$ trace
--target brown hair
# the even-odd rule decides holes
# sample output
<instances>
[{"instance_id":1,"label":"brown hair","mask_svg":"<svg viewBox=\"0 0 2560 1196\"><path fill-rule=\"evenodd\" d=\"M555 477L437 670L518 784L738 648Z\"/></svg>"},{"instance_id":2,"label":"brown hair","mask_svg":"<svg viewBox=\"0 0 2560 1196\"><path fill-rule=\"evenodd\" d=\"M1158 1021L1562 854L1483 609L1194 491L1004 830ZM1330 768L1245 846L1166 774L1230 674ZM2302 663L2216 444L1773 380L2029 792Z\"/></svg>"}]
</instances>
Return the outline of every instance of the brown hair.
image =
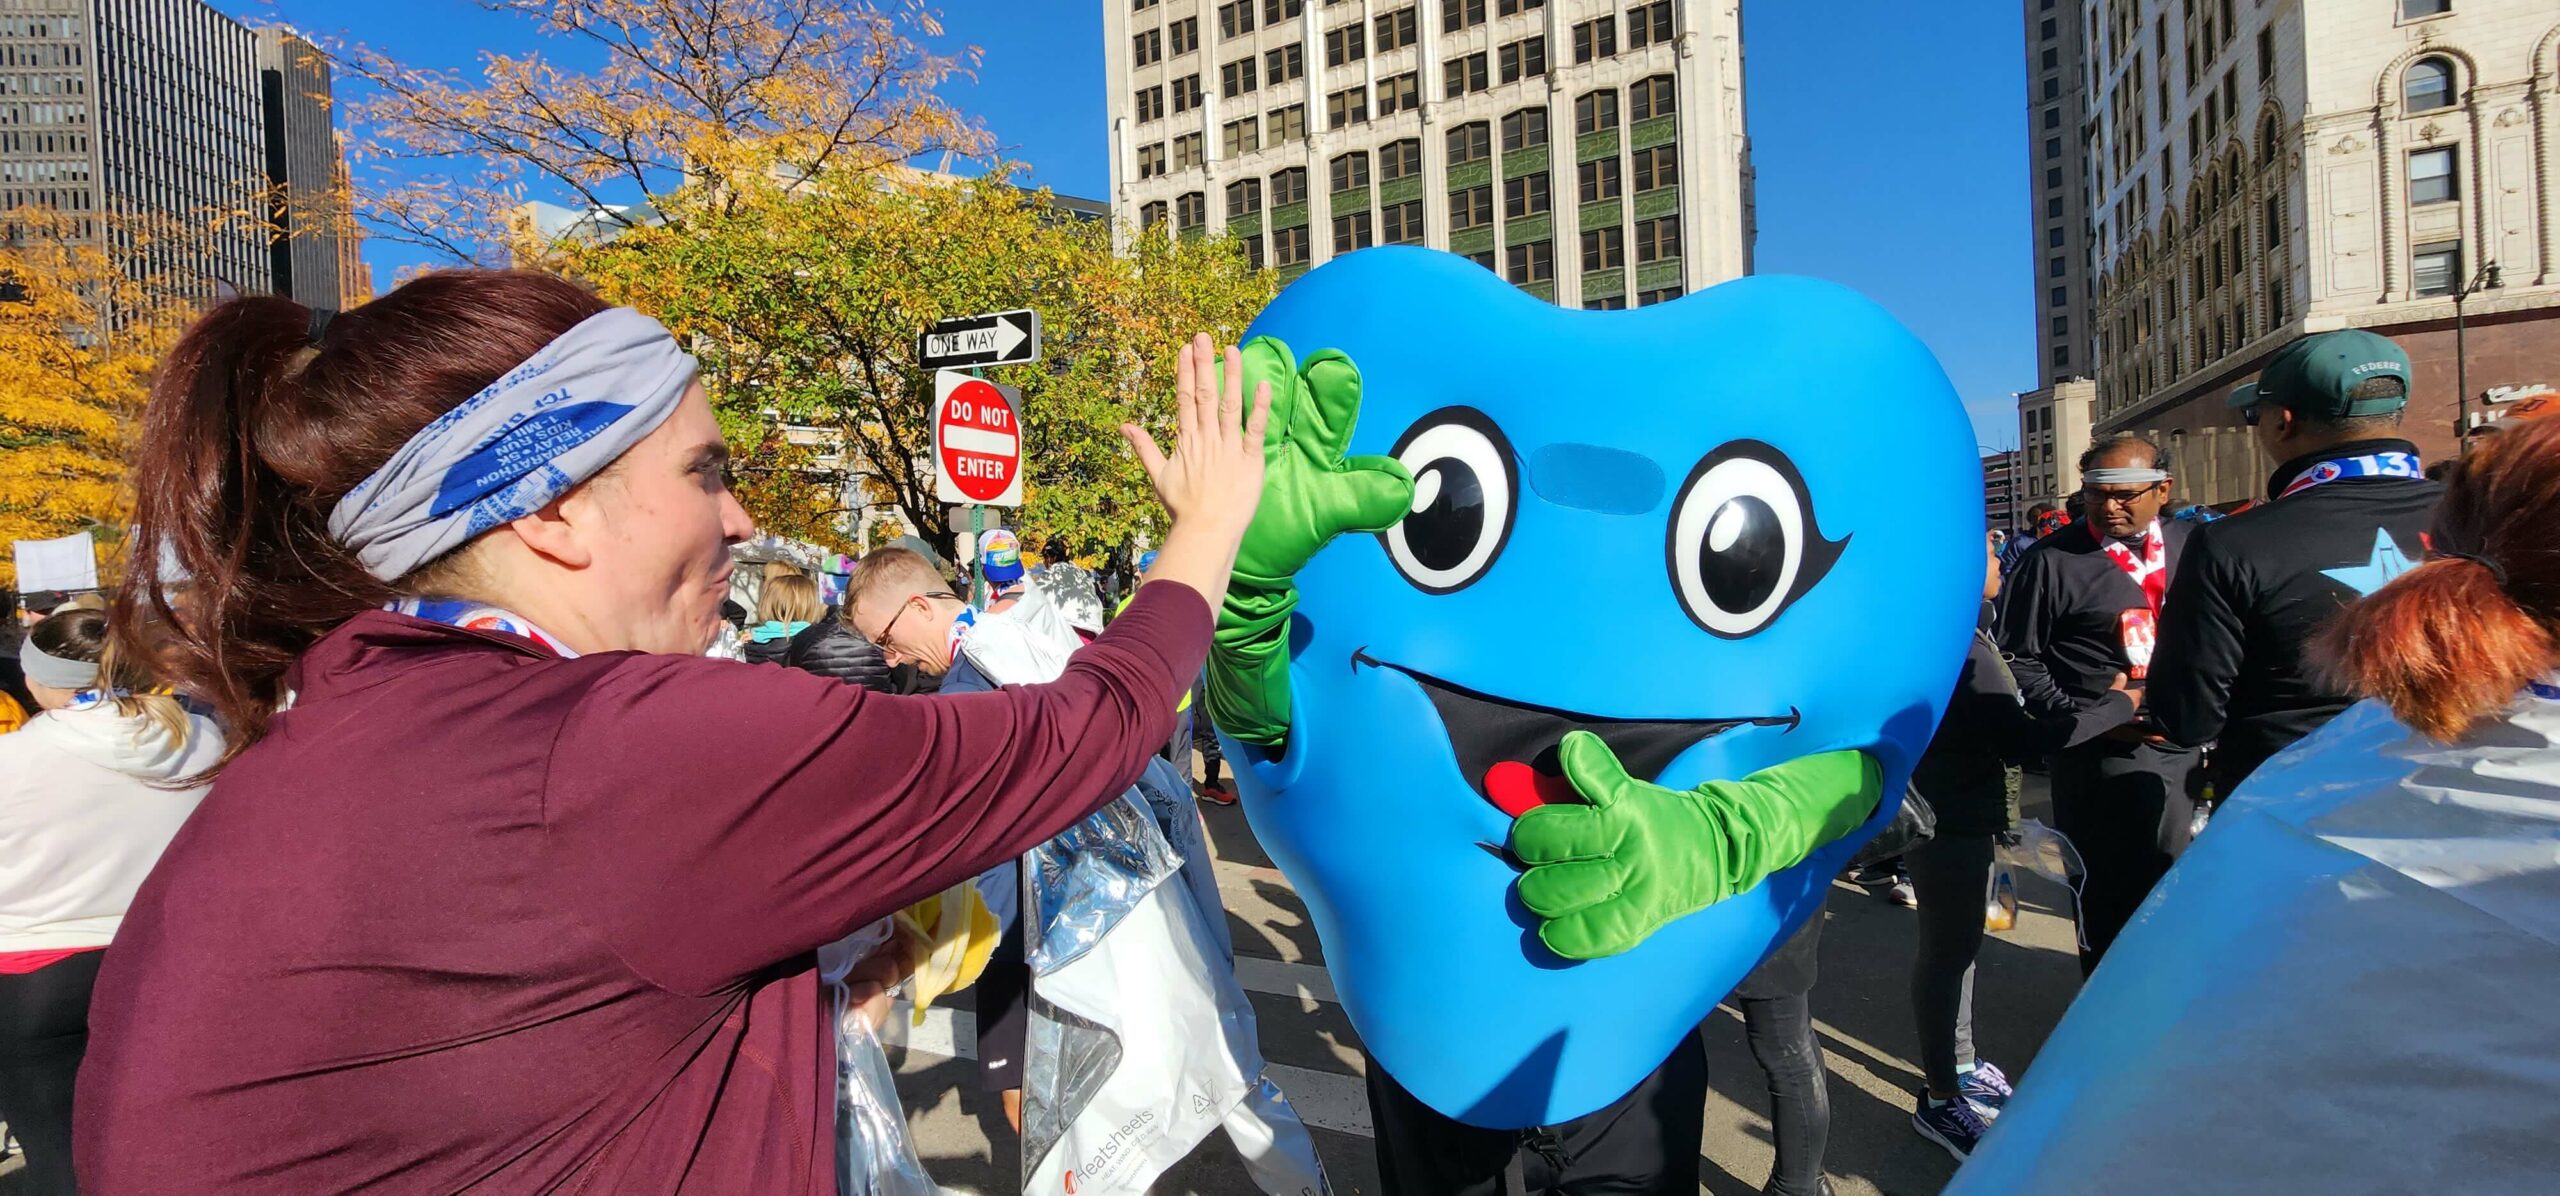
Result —
<instances>
[{"instance_id":1,"label":"brown hair","mask_svg":"<svg viewBox=\"0 0 2560 1196\"><path fill-rule=\"evenodd\" d=\"M2318 648L2333 677L2351 692L2385 701L2402 722L2438 741L2452 742L2504 707L2560 658L2560 422L2541 421L2539 426L2502 432L2451 472L2430 535L2434 558L2351 607L2324 634Z\"/></svg>"},{"instance_id":2,"label":"brown hair","mask_svg":"<svg viewBox=\"0 0 2560 1196\"><path fill-rule=\"evenodd\" d=\"M863 600L901 588L908 592L893 595L902 599L910 594L940 592L949 584L927 559L912 550L893 546L876 550L860 559L848 580L847 590L840 608L840 618L850 625L858 606Z\"/></svg>"},{"instance_id":3,"label":"brown hair","mask_svg":"<svg viewBox=\"0 0 2560 1196\"><path fill-rule=\"evenodd\" d=\"M787 572L768 577L763 584L754 618L755 622L813 622L826 612L818 585L807 577L795 572Z\"/></svg>"},{"instance_id":4,"label":"brown hair","mask_svg":"<svg viewBox=\"0 0 2560 1196\"><path fill-rule=\"evenodd\" d=\"M140 658L110 634L110 617L103 611L85 607L58 610L29 629L29 639L45 654L59 659L97 664L101 691L124 691L111 699L121 713L145 715L173 741L184 743L191 723L182 705L173 696L153 692L154 681L149 671L135 662Z\"/></svg>"},{"instance_id":5,"label":"brown hair","mask_svg":"<svg viewBox=\"0 0 2560 1196\"><path fill-rule=\"evenodd\" d=\"M381 298L323 321L303 305L271 296L243 297L218 305L193 324L161 365L144 412L135 469L137 529L114 621L119 638L144 635L143 611L170 624L178 641L161 654L176 684L213 705L230 731L227 759L260 738L283 693L287 669L311 643L348 619L453 569L460 550L392 584L374 578L326 529L334 503L388 460L412 435L606 305L572 282L528 271L455 270L425 274ZM174 619L168 591L191 586L188 617ZM174 559L187 576L160 577L163 559ZM137 658L156 645L130 644Z\"/></svg>"}]
</instances>

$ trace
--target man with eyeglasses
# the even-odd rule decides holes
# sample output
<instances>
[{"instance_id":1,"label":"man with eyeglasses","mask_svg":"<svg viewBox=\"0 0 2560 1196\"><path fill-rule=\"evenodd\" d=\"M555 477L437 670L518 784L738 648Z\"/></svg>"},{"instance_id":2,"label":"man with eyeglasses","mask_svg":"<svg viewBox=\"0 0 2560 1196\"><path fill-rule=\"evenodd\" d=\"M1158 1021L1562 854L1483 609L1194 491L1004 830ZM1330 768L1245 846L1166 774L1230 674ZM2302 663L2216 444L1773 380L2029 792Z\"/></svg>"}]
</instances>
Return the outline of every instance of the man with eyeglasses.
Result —
<instances>
[{"instance_id":1,"label":"man with eyeglasses","mask_svg":"<svg viewBox=\"0 0 2560 1196\"><path fill-rule=\"evenodd\" d=\"M2305 657L2305 644L2341 609L2427 558L2426 536L2441 488L2425 478L2417 447L2398 434L2409 387L2409 359L2392 341L2370 332L2349 329L2300 337L2275 353L2255 383L2239 387L2230 399L2278 467L2268 482L2268 502L2198 531L2169 596L2149 702L2151 718L2166 742L2194 747L2214 743L2210 769L2217 792L2226 796L2265 760L2323 725L2352 702Z\"/></svg>"},{"instance_id":2,"label":"man with eyeglasses","mask_svg":"<svg viewBox=\"0 0 2560 1196\"><path fill-rule=\"evenodd\" d=\"M2160 445L2139 436L2118 436L2097 442L2081 459L2083 517L2030 548L2006 584L1999 622L2001 648L2011 659L2021 697L2034 716L2086 718L2110 702L2111 690L2124 683L2140 702L2170 581L2196 524L2161 519L2173 492L2173 463ZM2194 753L2150 740L2128 708L2118 726L2056 754L2051 772L2055 822L2080 852L2087 869L2081 897L2084 974L2095 966L2113 939L2187 843L2194 810L2185 788Z\"/></svg>"}]
</instances>

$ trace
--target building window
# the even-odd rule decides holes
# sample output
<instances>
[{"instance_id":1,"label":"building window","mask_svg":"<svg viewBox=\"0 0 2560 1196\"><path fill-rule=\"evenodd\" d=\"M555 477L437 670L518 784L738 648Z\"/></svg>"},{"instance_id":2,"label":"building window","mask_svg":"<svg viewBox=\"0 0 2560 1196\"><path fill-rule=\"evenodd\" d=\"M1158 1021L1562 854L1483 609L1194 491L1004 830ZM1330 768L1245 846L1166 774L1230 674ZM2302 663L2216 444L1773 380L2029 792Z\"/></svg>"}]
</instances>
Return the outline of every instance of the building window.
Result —
<instances>
[{"instance_id":1,"label":"building window","mask_svg":"<svg viewBox=\"0 0 2560 1196\"><path fill-rule=\"evenodd\" d=\"M1140 209L1140 228L1153 228L1165 224L1169 214L1169 204L1163 201L1156 201L1142 205Z\"/></svg>"},{"instance_id":2,"label":"building window","mask_svg":"<svg viewBox=\"0 0 2560 1196\"><path fill-rule=\"evenodd\" d=\"M1678 259L1681 254L1679 216L1673 215L1638 222L1635 228L1635 257L1639 264Z\"/></svg>"},{"instance_id":3,"label":"building window","mask_svg":"<svg viewBox=\"0 0 2560 1196\"><path fill-rule=\"evenodd\" d=\"M2049 276L2056 278L2064 277L2067 272L2067 263L2065 258L2056 257L2049 260Z\"/></svg>"},{"instance_id":4,"label":"building window","mask_svg":"<svg viewBox=\"0 0 2560 1196\"><path fill-rule=\"evenodd\" d=\"M1461 231L1491 225L1494 219L1491 184L1450 192L1450 223L1452 231Z\"/></svg>"},{"instance_id":5,"label":"building window","mask_svg":"<svg viewBox=\"0 0 2560 1196\"><path fill-rule=\"evenodd\" d=\"M2062 248L2064 243L2064 231L2060 226L2048 228L2047 248Z\"/></svg>"},{"instance_id":6,"label":"building window","mask_svg":"<svg viewBox=\"0 0 2560 1196\"><path fill-rule=\"evenodd\" d=\"M2413 259L2414 292L2421 296L2452 295L2462 281L2462 246L2460 242L2443 242L2416 247Z\"/></svg>"},{"instance_id":7,"label":"building window","mask_svg":"<svg viewBox=\"0 0 2560 1196\"><path fill-rule=\"evenodd\" d=\"M1586 298L1583 304L1584 310L1599 311L1615 311L1627 309L1627 298L1623 295L1595 298Z\"/></svg>"},{"instance_id":8,"label":"building window","mask_svg":"<svg viewBox=\"0 0 2560 1196\"><path fill-rule=\"evenodd\" d=\"M1133 11L1143 11L1156 6L1160 0L1133 0Z\"/></svg>"},{"instance_id":9,"label":"building window","mask_svg":"<svg viewBox=\"0 0 2560 1196\"><path fill-rule=\"evenodd\" d=\"M1552 242L1543 240L1525 244L1507 246L1505 279L1517 285L1547 282L1553 280L1553 255Z\"/></svg>"},{"instance_id":10,"label":"building window","mask_svg":"<svg viewBox=\"0 0 2560 1196\"><path fill-rule=\"evenodd\" d=\"M1621 172L1619 159L1613 157L1586 162L1579 165L1579 199L1585 204L1619 199L1621 192Z\"/></svg>"},{"instance_id":11,"label":"building window","mask_svg":"<svg viewBox=\"0 0 2560 1196\"><path fill-rule=\"evenodd\" d=\"M1272 261L1275 266L1284 267L1306 264L1310 256L1310 242L1309 229L1304 225L1273 230L1272 238Z\"/></svg>"},{"instance_id":12,"label":"building window","mask_svg":"<svg viewBox=\"0 0 2560 1196\"><path fill-rule=\"evenodd\" d=\"M1576 99L1576 133L1584 135L1605 131L1615 131L1619 126L1619 95L1613 88L1586 93Z\"/></svg>"},{"instance_id":13,"label":"building window","mask_svg":"<svg viewBox=\"0 0 2560 1196\"><path fill-rule=\"evenodd\" d=\"M2041 67L2048 70L2057 69L2059 65L2058 49L2048 48L2041 52Z\"/></svg>"},{"instance_id":14,"label":"building window","mask_svg":"<svg viewBox=\"0 0 2560 1196\"><path fill-rule=\"evenodd\" d=\"M1523 78L1545 75L1546 69L1545 44L1543 35L1504 44L1499 51L1502 83L1508 84Z\"/></svg>"},{"instance_id":15,"label":"building window","mask_svg":"<svg viewBox=\"0 0 2560 1196\"><path fill-rule=\"evenodd\" d=\"M2410 201L2414 206L2453 201L2460 197L2456 174L2456 152L2455 147L2447 146L2414 152L2408 156Z\"/></svg>"},{"instance_id":16,"label":"building window","mask_svg":"<svg viewBox=\"0 0 2560 1196\"><path fill-rule=\"evenodd\" d=\"M1548 145L1547 110L1541 107L1521 109L1506 115L1503 119L1503 135L1502 148L1507 151Z\"/></svg>"},{"instance_id":17,"label":"building window","mask_svg":"<svg viewBox=\"0 0 2560 1196\"><path fill-rule=\"evenodd\" d=\"M2057 337L2067 336L2068 331L2068 317L2063 315L2055 315L2050 322L2050 335Z\"/></svg>"},{"instance_id":18,"label":"building window","mask_svg":"<svg viewBox=\"0 0 2560 1196\"><path fill-rule=\"evenodd\" d=\"M1233 98L1258 90L1257 59L1249 55L1240 60L1224 64L1221 69L1221 93L1223 98Z\"/></svg>"},{"instance_id":19,"label":"building window","mask_svg":"<svg viewBox=\"0 0 2560 1196\"><path fill-rule=\"evenodd\" d=\"M2041 21L2040 35L2043 40L2053 40L2059 34L2056 19L2048 18Z\"/></svg>"},{"instance_id":20,"label":"building window","mask_svg":"<svg viewBox=\"0 0 2560 1196\"><path fill-rule=\"evenodd\" d=\"M2062 144L2059 138L2047 138L2044 147L2044 156L2047 161L2056 160L2061 156Z\"/></svg>"},{"instance_id":21,"label":"building window","mask_svg":"<svg viewBox=\"0 0 2560 1196\"><path fill-rule=\"evenodd\" d=\"M1302 15L1305 0L1263 0L1262 9L1263 21L1267 25Z\"/></svg>"},{"instance_id":22,"label":"building window","mask_svg":"<svg viewBox=\"0 0 2560 1196\"><path fill-rule=\"evenodd\" d=\"M1685 294L1684 287L1672 286L1639 292L1637 300L1639 306L1649 306L1678 299Z\"/></svg>"},{"instance_id":23,"label":"building window","mask_svg":"<svg viewBox=\"0 0 2560 1196\"><path fill-rule=\"evenodd\" d=\"M1386 206L1382 212L1382 242L1389 244L1420 244L1424 241L1423 202L1416 199Z\"/></svg>"},{"instance_id":24,"label":"building window","mask_svg":"<svg viewBox=\"0 0 2560 1196\"><path fill-rule=\"evenodd\" d=\"M1505 181L1505 218L1516 219L1546 214L1552 209L1548 173L1542 172Z\"/></svg>"},{"instance_id":25,"label":"building window","mask_svg":"<svg viewBox=\"0 0 2560 1196\"><path fill-rule=\"evenodd\" d=\"M1374 18L1375 46L1377 52L1382 54L1415 44L1417 40L1417 9L1409 6L1403 9L1381 14Z\"/></svg>"},{"instance_id":26,"label":"building window","mask_svg":"<svg viewBox=\"0 0 2560 1196\"><path fill-rule=\"evenodd\" d=\"M1498 15L1508 17L1545 6L1545 0L1499 0Z\"/></svg>"},{"instance_id":27,"label":"building window","mask_svg":"<svg viewBox=\"0 0 2560 1196\"><path fill-rule=\"evenodd\" d=\"M1138 177L1143 180L1160 176L1166 173L1166 150L1162 142L1139 147L1137 153Z\"/></svg>"},{"instance_id":28,"label":"building window","mask_svg":"<svg viewBox=\"0 0 2560 1196\"><path fill-rule=\"evenodd\" d=\"M1305 105L1299 104L1268 112L1266 132L1269 144L1279 144L1306 139Z\"/></svg>"},{"instance_id":29,"label":"building window","mask_svg":"<svg viewBox=\"0 0 2560 1196\"><path fill-rule=\"evenodd\" d=\"M2454 106L2454 68L2448 59L2429 56L2409 66L2404 78L2404 109L2411 113L2431 111Z\"/></svg>"},{"instance_id":30,"label":"building window","mask_svg":"<svg viewBox=\"0 0 2560 1196\"><path fill-rule=\"evenodd\" d=\"M1226 123L1222 128L1223 157L1231 158L1260 149L1260 123L1258 117L1248 116L1242 119Z\"/></svg>"},{"instance_id":31,"label":"building window","mask_svg":"<svg viewBox=\"0 0 2560 1196\"><path fill-rule=\"evenodd\" d=\"M2046 169L2045 184L2047 188L2060 188L2063 184L2062 173L2058 167Z\"/></svg>"},{"instance_id":32,"label":"building window","mask_svg":"<svg viewBox=\"0 0 2560 1196\"><path fill-rule=\"evenodd\" d=\"M1581 267L1585 272L1621 268L1625 264L1624 243L1624 229L1611 227L1581 233Z\"/></svg>"},{"instance_id":33,"label":"building window","mask_svg":"<svg viewBox=\"0 0 2560 1196\"><path fill-rule=\"evenodd\" d=\"M1142 67L1161 62L1163 55L1162 29L1150 29L1133 36L1133 66Z\"/></svg>"},{"instance_id":34,"label":"building window","mask_svg":"<svg viewBox=\"0 0 2560 1196\"><path fill-rule=\"evenodd\" d=\"M1672 38L1672 4L1667 0L1657 0L1653 3L1633 5L1627 10L1626 37L1629 48L1634 49L1657 43L1668 43Z\"/></svg>"},{"instance_id":35,"label":"building window","mask_svg":"<svg viewBox=\"0 0 2560 1196\"><path fill-rule=\"evenodd\" d=\"M2042 98L2048 101L2058 99L2060 94L2059 79L2049 77L2042 82Z\"/></svg>"},{"instance_id":36,"label":"building window","mask_svg":"<svg viewBox=\"0 0 2560 1196\"><path fill-rule=\"evenodd\" d=\"M1444 87L1444 98L1456 98L1462 95L1486 90L1490 85L1487 54L1479 52L1450 59L1443 63Z\"/></svg>"},{"instance_id":37,"label":"building window","mask_svg":"<svg viewBox=\"0 0 2560 1196\"><path fill-rule=\"evenodd\" d=\"M2047 198L2046 209L2048 218L2059 219L2063 216L2063 199L2059 196L2052 196Z\"/></svg>"},{"instance_id":38,"label":"building window","mask_svg":"<svg viewBox=\"0 0 2560 1196\"><path fill-rule=\"evenodd\" d=\"M1575 60L1577 64L1586 63L1594 59L1614 56L1617 52L1617 26L1615 16L1604 16L1574 26L1572 31Z\"/></svg>"},{"instance_id":39,"label":"building window","mask_svg":"<svg viewBox=\"0 0 2560 1196\"><path fill-rule=\"evenodd\" d=\"M1326 31L1324 39L1328 67L1338 67L1362 59L1366 53L1365 23L1354 23Z\"/></svg>"},{"instance_id":40,"label":"building window","mask_svg":"<svg viewBox=\"0 0 2560 1196\"><path fill-rule=\"evenodd\" d=\"M1173 22L1167 27L1171 44L1171 53L1177 56L1196 51L1200 46L1198 18L1194 16Z\"/></svg>"},{"instance_id":41,"label":"building window","mask_svg":"<svg viewBox=\"0 0 2560 1196\"><path fill-rule=\"evenodd\" d=\"M2451 9L2451 0L2401 0L2400 7L2402 20L2414 20L2448 13Z\"/></svg>"},{"instance_id":42,"label":"building window","mask_svg":"<svg viewBox=\"0 0 2560 1196\"><path fill-rule=\"evenodd\" d=\"M1204 147L1205 137L1200 132L1176 136L1172 141L1172 169L1184 170L1201 166L1205 159Z\"/></svg>"},{"instance_id":43,"label":"building window","mask_svg":"<svg viewBox=\"0 0 2560 1196\"><path fill-rule=\"evenodd\" d=\"M1490 122L1478 121L1452 127L1447 134L1447 159L1450 166L1464 165L1488 158L1491 153Z\"/></svg>"},{"instance_id":44,"label":"building window","mask_svg":"<svg viewBox=\"0 0 2560 1196\"><path fill-rule=\"evenodd\" d=\"M1162 119L1164 115L1164 90L1160 85L1139 89L1135 92L1134 103L1137 120L1142 124Z\"/></svg>"},{"instance_id":45,"label":"building window","mask_svg":"<svg viewBox=\"0 0 2560 1196\"><path fill-rule=\"evenodd\" d=\"M1221 38L1232 39L1251 32L1255 29L1255 9L1253 0L1231 0L1218 9Z\"/></svg>"},{"instance_id":46,"label":"building window","mask_svg":"<svg viewBox=\"0 0 2560 1196\"><path fill-rule=\"evenodd\" d=\"M2068 289L2064 287L2056 287L2051 290L2049 299L2050 306L2059 308L2068 306Z\"/></svg>"},{"instance_id":47,"label":"building window","mask_svg":"<svg viewBox=\"0 0 2560 1196\"><path fill-rule=\"evenodd\" d=\"M1374 245L1372 213L1364 209L1333 217L1334 253L1343 254Z\"/></svg>"},{"instance_id":48,"label":"building window","mask_svg":"<svg viewBox=\"0 0 2560 1196\"><path fill-rule=\"evenodd\" d=\"M1454 32L1484 23L1487 18L1485 0L1441 0L1444 32Z\"/></svg>"},{"instance_id":49,"label":"building window","mask_svg":"<svg viewBox=\"0 0 2560 1196\"><path fill-rule=\"evenodd\" d=\"M1667 74L1637 81L1628 88L1630 121L1640 122L1659 116L1673 115L1676 105L1674 79Z\"/></svg>"},{"instance_id":50,"label":"building window","mask_svg":"<svg viewBox=\"0 0 2560 1196\"><path fill-rule=\"evenodd\" d=\"M1207 218L1205 192L1190 192L1177 197L1175 205L1175 217L1177 228L1185 232L1197 231L1205 226Z\"/></svg>"},{"instance_id":51,"label":"building window","mask_svg":"<svg viewBox=\"0 0 2560 1196\"><path fill-rule=\"evenodd\" d=\"M1495 251L1489 248L1478 252L1464 255L1465 259L1489 271L1496 270L1496 258Z\"/></svg>"},{"instance_id":52,"label":"building window","mask_svg":"<svg viewBox=\"0 0 2560 1196\"><path fill-rule=\"evenodd\" d=\"M1370 183L1370 159L1366 151L1356 151L1338 156L1331 160L1329 167L1331 188L1335 192L1367 187Z\"/></svg>"},{"instance_id":53,"label":"building window","mask_svg":"<svg viewBox=\"0 0 2560 1196\"><path fill-rule=\"evenodd\" d=\"M1403 111L1417 110L1420 106L1418 72L1407 72L1380 80L1378 87L1377 110L1381 117Z\"/></svg>"},{"instance_id":54,"label":"building window","mask_svg":"<svg viewBox=\"0 0 2560 1196\"><path fill-rule=\"evenodd\" d=\"M1348 124L1363 122L1368 119L1368 106L1367 91L1365 87L1355 87L1329 95L1327 99L1328 128L1341 128Z\"/></svg>"},{"instance_id":55,"label":"building window","mask_svg":"<svg viewBox=\"0 0 2560 1196\"><path fill-rule=\"evenodd\" d=\"M2271 250L2279 247L2284 243L2286 223L2284 197L2279 194L2269 196L2264 202L2263 208L2264 220L2264 238L2266 246Z\"/></svg>"},{"instance_id":56,"label":"building window","mask_svg":"<svg viewBox=\"0 0 2560 1196\"><path fill-rule=\"evenodd\" d=\"M2067 368L2070 363L2070 354L2067 347L2056 347L2052 353L2052 360L2055 368Z\"/></svg>"},{"instance_id":57,"label":"building window","mask_svg":"<svg viewBox=\"0 0 2560 1196\"><path fill-rule=\"evenodd\" d=\"M1267 83L1275 86L1302 78L1304 74L1303 46L1295 43L1268 51L1264 56L1264 74Z\"/></svg>"},{"instance_id":58,"label":"building window","mask_svg":"<svg viewBox=\"0 0 2560 1196\"><path fill-rule=\"evenodd\" d=\"M1633 178L1632 187L1635 192L1642 193L1676 185L1678 181L1677 147L1672 144L1636 151L1633 156L1632 172Z\"/></svg>"},{"instance_id":59,"label":"building window","mask_svg":"<svg viewBox=\"0 0 2560 1196\"><path fill-rule=\"evenodd\" d=\"M1202 104L1203 94L1199 76L1195 74L1173 80L1171 84L1172 102L1172 111L1177 114L1199 108Z\"/></svg>"},{"instance_id":60,"label":"building window","mask_svg":"<svg viewBox=\"0 0 2560 1196\"><path fill-rule=\"evenodd\" d=\"M1422 172L1422 155L1419 138L1409 138L1388 143L1380 147L1377 153L1377 176L1381 183L1419 176Z\"/></svg>"},{"instance_id":61,"label":"building window","mask_svg":"<svg viewBox=\"0 0 2560 1196\"><path fill-rule=\"evenodd\" d=\"M1304 202L1308 195L1308 173L1305 167L1296 167L1274 173L1270 181L1270 204L1276 208Z\"/></svg>"},{"instance_id":62,"label":"building window","mask_svg":"<svg viewBox=\"0 0 2560 1196\"><path fill-rule=\"evenodd\" d=\"M1225 196L1227 213L1230 218L1259 213L1262 209L1262 184L1259 178L1247 178L1228 185Z\"/></svg>"},{"instance_id":63,"label":"building window","mask_svg":"<svg viewBox=\"0 0 2560 1196\"><path fill-rule=\"evenodd\" d=\"M1266 267L1266 256L1263 237L1257 235L1237 239L1246 257L1249 268L1258 270Z\"/></svg>"},{"instance_id":64,"label":"building window","mask_svg":"<svg viewBox=\"0 0 2560 1196\"><path fill-rule=\"evenodd\" d=\"M2060 129L2060 110L2057 106L2045 108L2043 112L2043 127L2048 130Z\"/></svg>"}]
</instances>

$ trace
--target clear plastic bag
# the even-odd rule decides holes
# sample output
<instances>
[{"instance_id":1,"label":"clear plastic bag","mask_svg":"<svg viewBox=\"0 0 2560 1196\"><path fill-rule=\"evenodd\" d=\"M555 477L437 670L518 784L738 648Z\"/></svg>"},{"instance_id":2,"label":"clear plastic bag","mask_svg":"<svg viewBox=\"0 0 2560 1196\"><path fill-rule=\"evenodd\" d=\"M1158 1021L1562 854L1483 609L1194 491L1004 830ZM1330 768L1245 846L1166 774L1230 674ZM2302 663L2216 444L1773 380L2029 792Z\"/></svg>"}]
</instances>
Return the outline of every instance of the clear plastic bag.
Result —
<instances>
[{"instance_id":1,"label":"clear plastic bag","mask_svg":"<svg viewBox=\"0 0 2560 1196\"><path fill-rule=\"evenodd\" d=\"M851 1007L846 986L830 985L837 1026L837 1171L841 1196L938 1196L941 1190L931 1179L917 1156L896 1091L895 1076L886 1053L867 1020Z\"/></svg>"},{"instance_id":2,"label":"clear plastic bag","mask_svg":"<svg viewBox=\"0 0 2560 1196\"><path fill-rule=\"evenodd\" d=\"M2021 820L2016 830L1996 839L1995 864L2015 876L2035 876L2065 890L2070 900L2070 910L2082 950L2087 948L2085 928L2081 926L2080 899L2086 869L2080 855L2064 835L2035 819Z\"/></svg>"}]
</instances>

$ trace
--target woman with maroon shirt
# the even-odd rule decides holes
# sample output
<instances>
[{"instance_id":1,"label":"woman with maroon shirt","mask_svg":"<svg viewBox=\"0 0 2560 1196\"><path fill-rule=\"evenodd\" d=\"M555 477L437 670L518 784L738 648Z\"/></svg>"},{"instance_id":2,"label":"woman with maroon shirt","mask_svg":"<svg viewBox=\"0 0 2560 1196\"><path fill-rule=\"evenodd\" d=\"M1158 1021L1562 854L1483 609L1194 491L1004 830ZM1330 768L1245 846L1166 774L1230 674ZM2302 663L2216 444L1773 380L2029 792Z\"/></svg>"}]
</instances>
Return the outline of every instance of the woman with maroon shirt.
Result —
<instances>
[{"instance_id":1,"label":"woman with maroon shirt","mask_svg":"<svg viewBox=\"0 0 2560 1196\"><path fill-rule=\"evenodd\" d=\"M535 273L432 274L334 319L277 298L239 298L200 319L166 362L143 418L134 576L118 602L165 611L160 541L193 579L192 614L173 656L184 687L216 704L233 737L210 794L139 891L97 985L75 1149L91 1193L417 1191L832 1193L834 1054L812 952L862 925L1023 852L1124 789L1170 732L1173 704L1203 663L1214 611L1261 489L1263 395L1247 420L1235 384L1214 394L1207 337L1183 350L1176 452L1124 428L1174 520L1149 587L1055 684L944 698L884 696L808 674L703 659L747 519L722 482L726 453L691 360L655 322Z\"/></svg>"}]
</instances>

